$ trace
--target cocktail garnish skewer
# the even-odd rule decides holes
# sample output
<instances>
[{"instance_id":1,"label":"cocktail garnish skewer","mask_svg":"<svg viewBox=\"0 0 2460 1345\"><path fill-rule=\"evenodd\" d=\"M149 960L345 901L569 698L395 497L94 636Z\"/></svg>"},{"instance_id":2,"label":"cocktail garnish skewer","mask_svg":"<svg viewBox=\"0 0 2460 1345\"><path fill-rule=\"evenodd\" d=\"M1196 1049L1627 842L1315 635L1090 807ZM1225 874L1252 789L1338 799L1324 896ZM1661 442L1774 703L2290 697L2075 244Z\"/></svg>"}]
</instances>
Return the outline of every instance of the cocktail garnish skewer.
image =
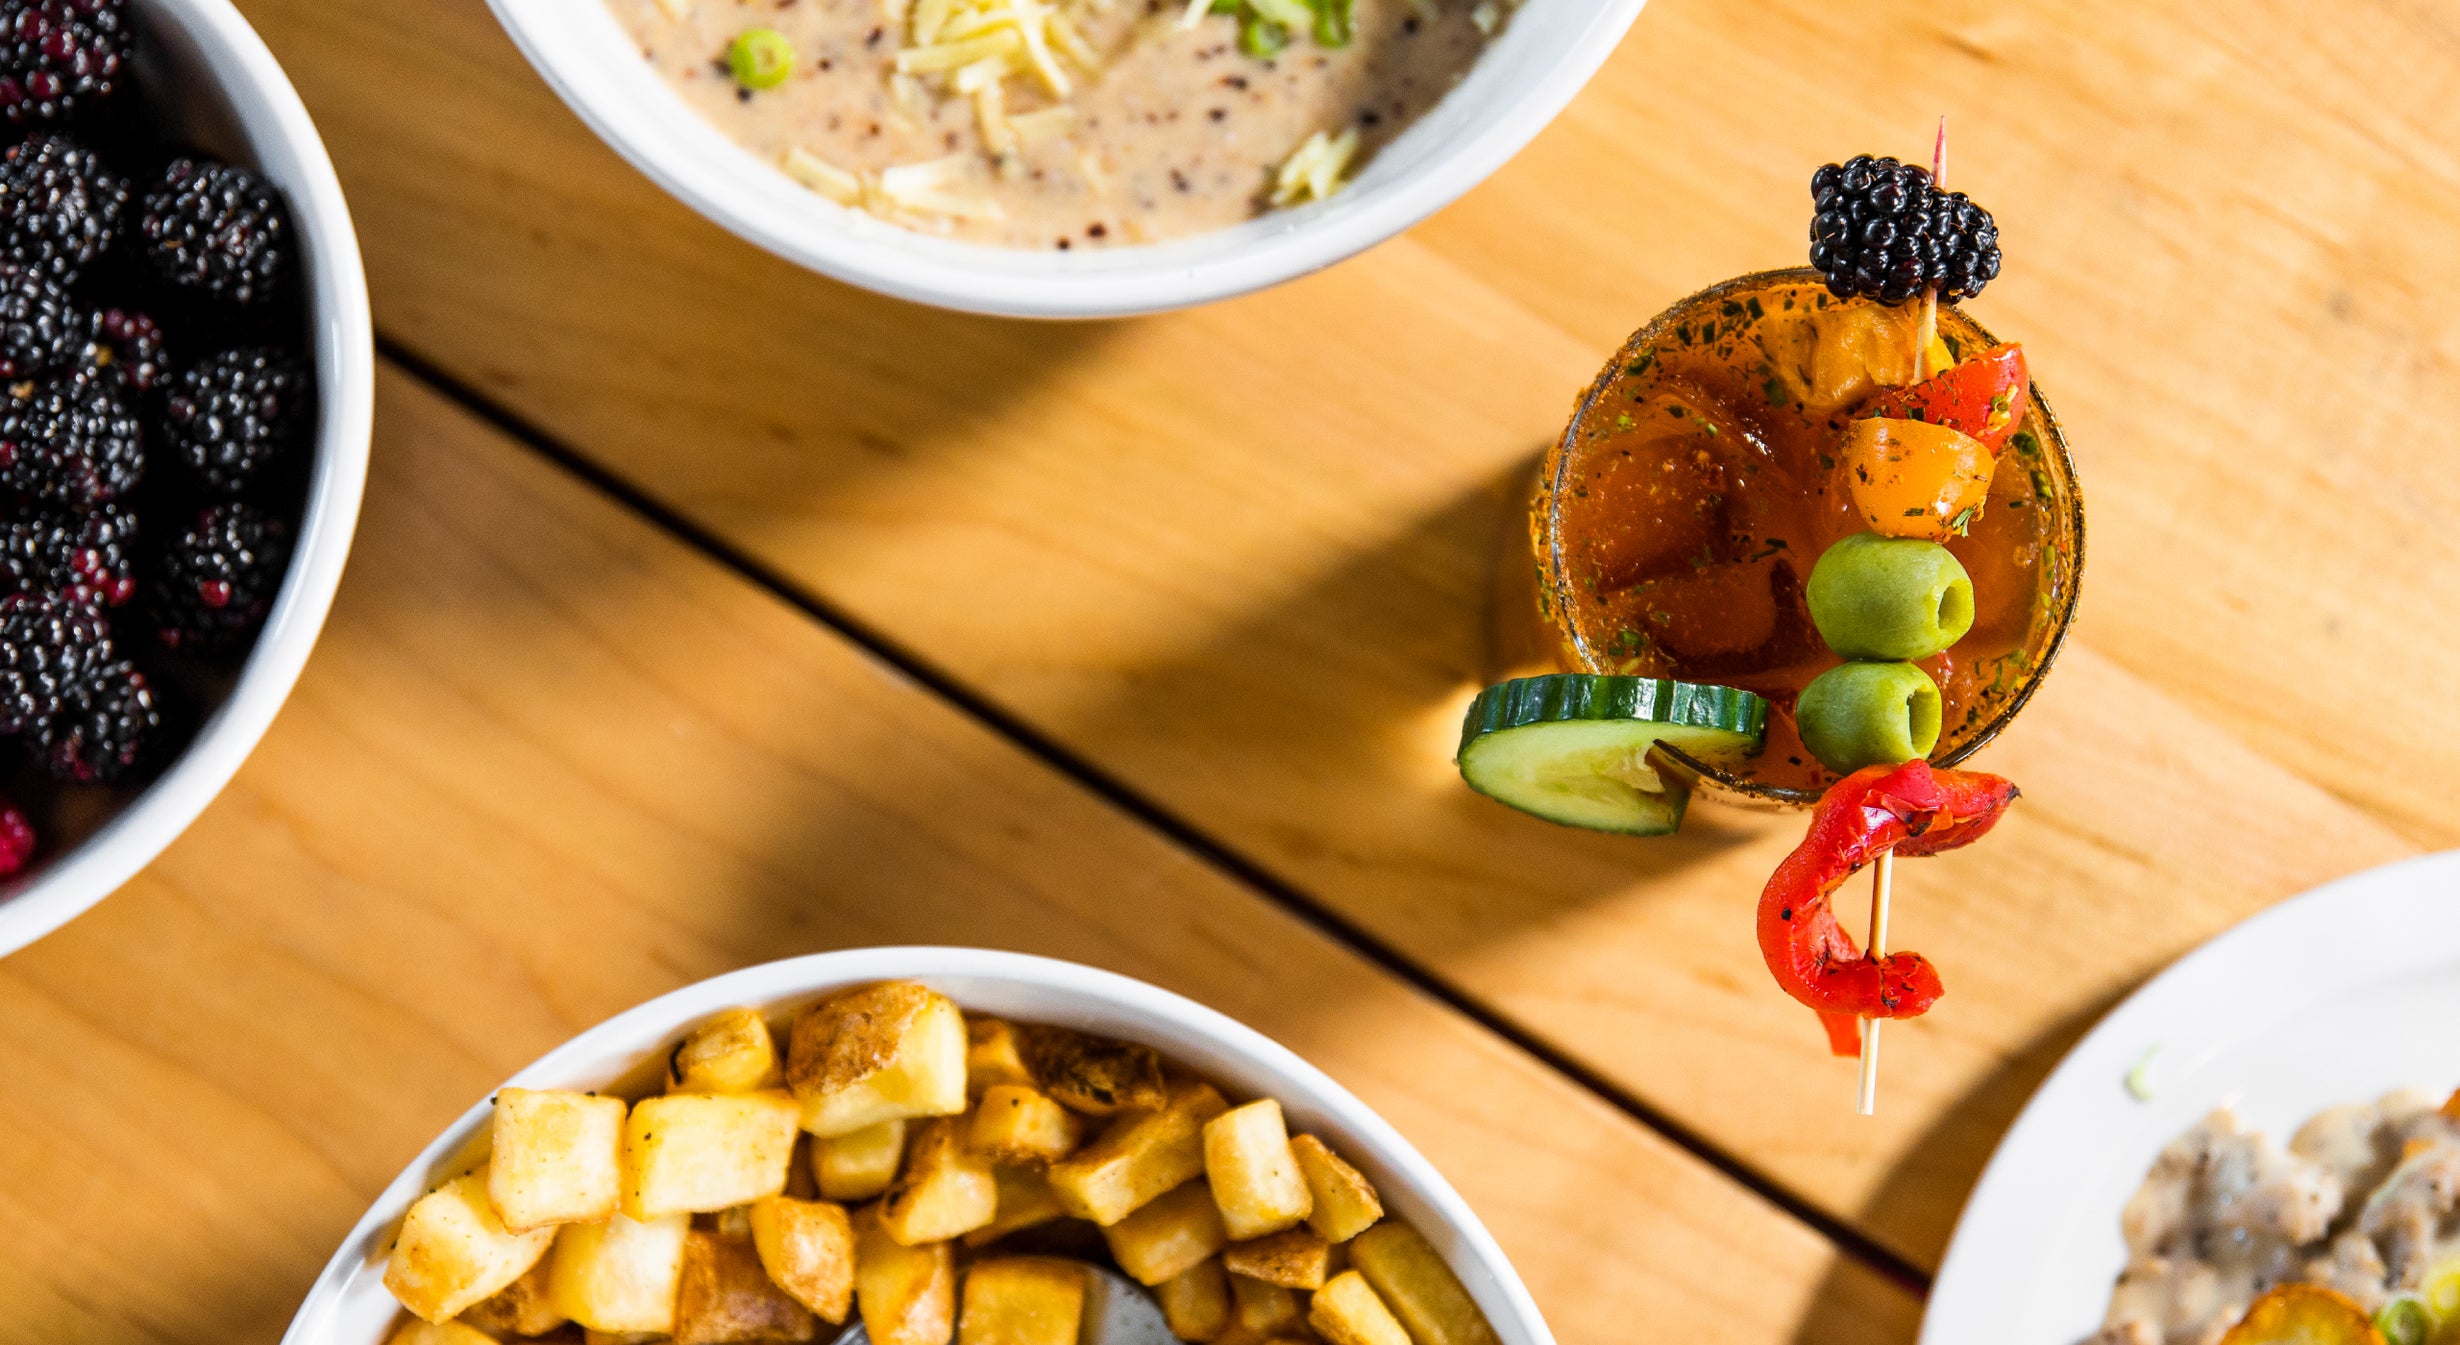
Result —
<instances>
[{"instance_id":1,"label":"cocktail garnish skewer","mask_svg":"<svg viewBox=\"0 0 2460 1345\"><path fill-rule=\"evenodd\" d=\"M1937 326L1938 288L1935 284L1925 288L1916 345L1914 378L1917 383L1928 377L1934 371L1928 368L1929 353L1936 338ZM1932 182L1935 187L1944 192L1944 177L1947 158L1947 124L1944 113L1939 120L1935 137Z\"/></svg>"},{"instance_id":2,"label":"cocktail garnish skewer","mask_svg":"<svg viewBox=\"0 0 2460 1345\"><path fill-rule=\"evenodd\" d=\"M1890 904L1894 855L1892 851L1883 851L1874 862L1871 919L1868 943L1868 954L1874 958L1884 957ZM1879 1058L1879 1033L1885 1019L1867 1018L1863 1020L1857 1105L1858 1114L1868 1116L1875 1113Z\"/></svg>"},{"instance_id":3,"label":"cocktail garnish skewer","mask_svg":"<svg viewBox=\"0 0 2460 1345\"><path fill-rule=\"evenodd\" d=\"M1872 958L1884 957L1892 891L1893 852L1883 852L1873 865L1872 903L1867 950ZM1865 1116L1875 1115L1879 1054L1879 1036L1884 1019L1863 1019L1856 1112ZM1929 356L1937 331L1938 286L1925 287L1914 358L1914 382L1919 383L1930 375ZM1947 125L1944 113L1939 119L1934 144L1932 183L1943 191L1947 152Z\"/></svg>"}]
</instances>

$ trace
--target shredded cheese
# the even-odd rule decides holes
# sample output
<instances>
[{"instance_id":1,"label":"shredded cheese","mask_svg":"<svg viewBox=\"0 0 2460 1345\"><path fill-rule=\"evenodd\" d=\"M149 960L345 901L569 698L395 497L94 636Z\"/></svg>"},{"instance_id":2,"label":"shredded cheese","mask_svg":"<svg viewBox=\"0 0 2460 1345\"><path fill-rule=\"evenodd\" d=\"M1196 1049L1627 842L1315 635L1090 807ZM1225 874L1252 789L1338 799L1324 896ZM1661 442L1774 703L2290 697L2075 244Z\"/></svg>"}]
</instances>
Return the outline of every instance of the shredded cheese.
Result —
<instances>
[{"instance_id":1,"label":"shredded cheese","mask_svg":"<svg viewBox=\"0 0 2460 1345\"><path fill-rule=\"evenodd\" d=\"M1011 114L1005 119L1008 126L1024 145L1035 145L1064 134L1073 127L1076 119L1075 109L1068 105L1057 105L1030 112Z\"/></svg>"},{"instance_id":2,"label":"shredded cheese","mask_svg":"<svg viewBox=\"0 0 2460 1345\"><path fill-rule=\"evenodd\" d=\"M855 206L861 203L865 195L865 185L858 175L828 162L800 147L789 149L784 159L784 171L798 183L842 205Z\"/></svg>"},{"instance_id":3,"label":"shredded cheese","mask_svg":"<svg viewBox=\"0 0 2460 1345\"><path fill-rule=\"evenodd\" d=\"M1332 137L1320 130L1310 135L1282 164L1276 175L1271 205L1284 208L1308 202L1327 200L1344 185L1343 177L1360 144L1357 128L1351 127Z\"/></svg>"},{"instance_id":4,"label":"shredded cheese","mask_svg":"<svg viewBox=\"0 0 2460 1345\"><path fill-rule=\"evenodd\" d=\"M999 30L968 38L929 46L911 47L899 51L894 59L897 73L914 74L948 73L982 60L1003 58L1023 50L1023 38L1013 31Z\"/></svg>"},{"instance_id":5,"label":"shredded cheese","mask_svg":"<svg viewBox=\"0 0 2460 1345\"><path fill-rule=\"evenodd\" d=\"M1077 162L1082 176L1097 197L1106 198L1111 194L1112 183L1091 149L1080 149L1077 155Z\"/></svg>"},{"instance_id":6,"label":"shredded cheese","mask_svg":"<svg viewBox=\"0 0 2460 1345\"><path fill-rule=\"evenodd\" d=\"M984 196L961 194L962 180L974 162L972 155L954 154L936 159L884 169L877 177L877 195L893 208L959 219L997 220L1004 216L997 203Z\"/></svg>"}]
</instances>

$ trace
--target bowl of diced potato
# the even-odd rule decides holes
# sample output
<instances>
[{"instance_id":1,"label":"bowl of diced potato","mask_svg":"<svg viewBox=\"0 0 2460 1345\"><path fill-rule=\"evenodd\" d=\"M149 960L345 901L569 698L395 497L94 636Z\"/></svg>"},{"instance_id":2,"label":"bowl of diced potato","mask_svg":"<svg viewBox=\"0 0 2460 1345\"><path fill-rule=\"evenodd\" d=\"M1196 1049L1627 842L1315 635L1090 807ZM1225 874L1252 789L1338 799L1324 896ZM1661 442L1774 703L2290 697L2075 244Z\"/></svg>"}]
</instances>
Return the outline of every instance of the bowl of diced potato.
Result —
<instances>
[{"instance_id":1,"label":"bowl of diced potato","mask_svg":"<svg viewBox=\"0 0 2460 1345\"><path fill-rule=\"evenodd\" d=\"M591 1345L837 1345L1112 1345L1175 1340L1221 1345L1553 1345L1528 1291L1460 1195L1386 1121L1296 1054L1222 1014L1143 982L1067 962L974 948L884 948L822 954L754 967L676 991L590 1029L525 1069L448 1129L387 1188L329 1263L291 1325L284 1345L489 1345L552 1340Z\"/></svg>"}]
</instances>

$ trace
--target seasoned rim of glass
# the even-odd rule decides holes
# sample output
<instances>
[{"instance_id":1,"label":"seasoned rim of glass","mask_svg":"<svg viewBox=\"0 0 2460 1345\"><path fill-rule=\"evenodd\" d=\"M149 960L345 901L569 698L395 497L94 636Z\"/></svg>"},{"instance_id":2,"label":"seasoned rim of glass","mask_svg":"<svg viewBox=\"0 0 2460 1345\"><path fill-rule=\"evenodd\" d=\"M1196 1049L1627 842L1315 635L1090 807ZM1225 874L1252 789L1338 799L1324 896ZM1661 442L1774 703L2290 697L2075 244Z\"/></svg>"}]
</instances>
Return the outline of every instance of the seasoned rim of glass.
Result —
<instances>
[{"instance_id":1,"label":"seasoned rim of glass","mask_svg":"<svg viewBox=\"0 0 2460 1345\"><path fill-rule=\"evenodd\" d=\"M1674 302L1625 341L1582 397L1555 448L1543 478L1545 591L1560 636L1585 672L1611 671L1613 664L1593 648L1571 615L1575 596L1559 516L1579 428L1618 377L1629 349L1660 339L1680 316L1739 291L1783 283L1824 283L1821 274L1808 266L1753 272L1725 280ZM1998 713L1950 751L1932 758L1933 766L1954 767L1969 759L2014 721L2047 676L2065 640L2079 600L2085 556L2085 512L2081 488L2059 420L2036 382L2028 384L2032 409L2046 435L2044 469L2066 500L2051 545L2064 556L2064 580L2054 586L2046 628L2026 646L2034 661L2024 681L2013 690ZM1658 749L1711 785L1751 799L1796 807L1817 803L1819 792L1751 782L1662 743ZM1943 305L1943 311L1993 345L1999 338L1961 309Z\"/></svg>"}]
</instances>

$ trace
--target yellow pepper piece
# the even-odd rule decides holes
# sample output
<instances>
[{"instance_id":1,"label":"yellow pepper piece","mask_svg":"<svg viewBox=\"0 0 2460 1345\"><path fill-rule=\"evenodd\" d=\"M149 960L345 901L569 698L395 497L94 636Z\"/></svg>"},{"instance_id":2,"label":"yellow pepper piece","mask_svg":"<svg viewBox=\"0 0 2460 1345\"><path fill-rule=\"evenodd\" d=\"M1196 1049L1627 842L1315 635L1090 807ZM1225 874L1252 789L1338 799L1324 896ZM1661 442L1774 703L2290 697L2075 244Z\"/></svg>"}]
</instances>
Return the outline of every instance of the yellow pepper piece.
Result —
<instances>
[{"instance_id":1,"label":"yellow pepper piece","mask_svg":"<svg viewBox=\"0 0 2460 1345\"><path fill-rule=\"evenodd\" d=\"M2255 1302L2240 1323L2224 1336L2220 1345L2384 1345L2384 1339L2363 1310L2353 1300L2329 1288L2307 1284L2287 1284L2272 1289Z\"/></svg>"},{"instance_id":2,"label":"yellow pepper piece","mask_svg":"<svg viewBox=\"0 0 2460 1345\"><path fill-rule=\"evenodd\" d=\"M1941 541L1965 531L1976 518L1987 497L1995 461L1988 448L1977 439L1948 427L1910 420L1868 418L1853 423L1840 454L1850 498L1868 527L1883 536Z\"/></svg>"}]
</instances>

